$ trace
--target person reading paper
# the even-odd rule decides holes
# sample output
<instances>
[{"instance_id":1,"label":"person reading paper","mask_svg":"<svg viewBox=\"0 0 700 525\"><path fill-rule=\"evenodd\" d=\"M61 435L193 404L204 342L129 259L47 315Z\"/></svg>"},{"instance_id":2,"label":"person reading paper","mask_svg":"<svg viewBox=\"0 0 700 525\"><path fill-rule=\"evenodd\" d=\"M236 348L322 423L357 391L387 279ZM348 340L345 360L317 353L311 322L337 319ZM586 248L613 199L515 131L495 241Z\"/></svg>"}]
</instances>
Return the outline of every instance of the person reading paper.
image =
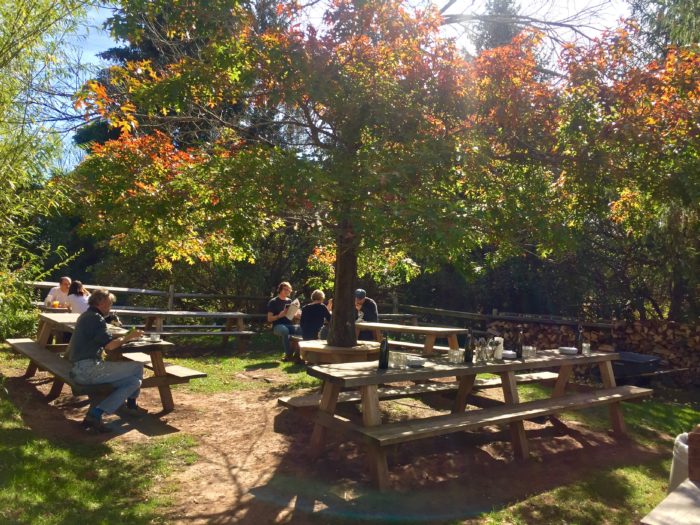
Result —
<instances>
[{"instance_id":1,"label":"person reading paper","mask_svg":"<svg viewBox=\"0 0 700 525\"><path fill-rule=\"evenodd\" d=\"M290 340L290 335L301 335L301 329L299 325L292 322L298 319L302 313L298 309L298 302L297 300L296 311L290 314L291 318L288 316L292 302L290 296L293 290L291 284L285 281L278 285L278 295L269 301L267 307L267 321L272 323L272 330L275 335L279 336L282 340L284 354L282 360L284 362L292 361L294 358L291 347Z\"/></svg>"}]
</instances>

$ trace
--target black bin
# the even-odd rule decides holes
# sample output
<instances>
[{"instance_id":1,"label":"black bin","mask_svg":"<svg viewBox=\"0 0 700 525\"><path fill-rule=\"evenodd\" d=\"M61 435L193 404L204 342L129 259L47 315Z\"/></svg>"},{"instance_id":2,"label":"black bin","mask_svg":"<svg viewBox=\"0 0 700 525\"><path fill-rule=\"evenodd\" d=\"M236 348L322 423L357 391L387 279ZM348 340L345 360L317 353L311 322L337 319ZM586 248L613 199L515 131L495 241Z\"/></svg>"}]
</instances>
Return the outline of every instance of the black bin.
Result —
<instances>
[{"instance_id":1,"label":"black bin","mask_svg":"<svg viewBox=\"0 0 700 525\"><path fill-rule=\"evenodd\" d=\"M644 374L653 373L658 369L661 359L660 357L633 352L619 351L620 358L612 361L613 371L618 384L622 384L634 382L639 382L640 377Z\"/></svg>"}]
</instances>

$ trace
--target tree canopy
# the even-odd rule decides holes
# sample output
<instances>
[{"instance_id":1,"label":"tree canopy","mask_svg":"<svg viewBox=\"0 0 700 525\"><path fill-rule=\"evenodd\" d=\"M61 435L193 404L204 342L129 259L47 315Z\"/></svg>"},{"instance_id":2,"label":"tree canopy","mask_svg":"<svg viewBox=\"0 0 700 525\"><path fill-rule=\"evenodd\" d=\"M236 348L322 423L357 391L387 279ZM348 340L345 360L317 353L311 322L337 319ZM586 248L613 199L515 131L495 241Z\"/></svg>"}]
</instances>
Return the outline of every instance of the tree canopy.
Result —
<instances>
[{"instance_id":1,"label":"tree canopy","mask_svg":"<svg viewBox=\"0 0 700 525\"><path fill-rule=\"evenodd\" d=\"M509 44L484 51L470 61L440 29L446 20L434 8L414 9L399 1L329 1L321 24L308 24L309 13L295 4L214 0L180 4L127 1L110 25L129 47L111 52L120 61L101 78L87 83L76 104L101 115L122 132L120 138L98 146L64 183L79 193L82 212L100 220L84 222L83 229L106 239L113 248L134 255L145 246L153 247L156 265L166 270L177 261L255 261L257 244L272 234L296 228L315 231L316 246L309 261L335 265L335 311L330 341L343 345L354 343L352 296L359 261L412 268L411 257L433 268L446 261L468 273L513 256L553 257L575 252L580 245L600 246L601 280L623 273L638 292L651 283L652 260L672 242L676 252L660 280L679 292L661 310L690 312L695 275L687 266L697 259L697 213L692 204L697 194L697 105L696 50L672 50L663 62L640 63L633 34L621 29L585 46L567 45L562 65L564 77L555 83L543 79L537 64L541 35L523 32ZM620 257L603 257L606 251L625 250L647 264L619 268Z\"/></svg>"}]
</instances>

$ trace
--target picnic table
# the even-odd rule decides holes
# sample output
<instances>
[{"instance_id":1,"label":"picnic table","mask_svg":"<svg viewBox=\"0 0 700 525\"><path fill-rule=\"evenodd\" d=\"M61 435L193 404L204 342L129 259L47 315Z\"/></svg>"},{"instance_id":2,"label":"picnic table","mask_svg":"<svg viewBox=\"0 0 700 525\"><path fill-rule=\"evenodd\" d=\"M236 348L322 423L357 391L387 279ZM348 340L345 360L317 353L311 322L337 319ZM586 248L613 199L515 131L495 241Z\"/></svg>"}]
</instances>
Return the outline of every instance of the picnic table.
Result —
<instances>
[{"instance_id":1,"label":"picnic table","mask_svg":"<svg viewBox=\"0 0 700 525\"><path fill-rule=\"evenodd\" d=\"M675 525L679 524L688 525L700 525L700 481L695 481L687 479L674 490L656 507L642 519L641 525Z\"/></svg>"},{"instance_id":2,"label":"picnic table","mask_svg":"<svg viewBox=\"0 0 700 525\"><path fill-rule=\"evenodd\" d=\"M374 334L375 340L381 341L382 337L382 332L387 332L418 335L424 337L423 345L414 343L409 346L420 349L423 355L428 356L434 354L435 348L435 342L437 338L446 338L450 349L458 349L459 345L457 336L461 334L466 334L469 330L464 328L409 325L390 323L356 321L355 325L357 334L361 331L369 331ZM393 346L406 346L403 342L394 341L390 342Z\"/></svg>"},{"instance_id":3,"label":"picnic table","mask_svg":"<svg viewBox=\"0 0 700 525\"><path fill-rule=\"evenodd\" d=\"M221 336L223 345L227 343L230 336L238 336L242 347L247 338L255 332L245 330L245 321L260 317L255 315L242 312L218 312L146 309L113 307L111 311L118 315L145 318L144 331L159 333L164 336ZM166 319L183 319L186 318L193 318L213 320L225 320L225 324L216 330L199 330L196 325L180 325L172 326L178 330L166 330L164 323Z\"/></svg>"},{"instance_id":4,"label":"picnic table","mask_svg":"<svg viewBox=\"0 0 700 525\"><path fill-rule=\"evenodd\" d=\"M7 340L12 347L30 357L30 363L24 377L32 377L39 368L46 369L54 374L53 384L48 397L53 398L59 395L64 384L70 381L68 374L71 364L66 360L58 356L56 352L65 350L68 345L50 344L52 336L57 333L73 333L79 314L75 313L41 313L39 319L39 327L37 340ZM174 348L173 344L164 340L154 341L143 339L124 344L117 350L110 353L111 357L140 362L147 368L152 370L154 376L144 378L142 388L158 388L164 412L173 411L174 403L170 386L174 384L184 383L194 378L206 377L205 373L197 371L181 366L164 363L163 353ZM126 333L125 329L108 325L109 332L116 336ZM46 351L53 352L53 356L46 355Z\"/></svg>"},{"instance_id":5,"label":"picnic table","mask_svg":"<svg viewBox=\"0 0 700 525\"><path fill-rule=\"evenodd\" d=\"M380 491L388 487L389 477L386 456L386 447L406 442L493 425L509 425L514 453L517 458L525 458L530 454L523 421L534 417L549 416L568 410L574 410L609 404L609 415L614 432L620 436L626 433L620 402L650 395L653 391L633 386L616 386L611 363L618 355L614 353L595 352L589 355L562 355L556 350L547 350L526 361L518 360L480 364L452 364L441 358L430 359L420 368L378 370L376 362L329 364L309 367L306 373L323 381L322 391L316 402L315 422L309 449L314 454L320 453L324 447L327 429L348 433L367 444L372 475ZM451 413L392 423L383 423L379 406L380 399L404 397L443 390L444 382L433 380L456 376L457 382L452 388L457 390ZM517 388L520 372L557 368L551 398L525 402L520 401ZM478 381L475 376L484 373L498 374L505 404L465 411L467 399ZM566 394L566 386L575 365L598 365L604 387L590 392ZM344 402L360 402L362 406L362 424L357 424L336 413L337 404ZM304 405L287 398L280 400L281 404L300 409ZM379 385L412 382L420 384L387 388Z\"/></svg>"}]
</instances>

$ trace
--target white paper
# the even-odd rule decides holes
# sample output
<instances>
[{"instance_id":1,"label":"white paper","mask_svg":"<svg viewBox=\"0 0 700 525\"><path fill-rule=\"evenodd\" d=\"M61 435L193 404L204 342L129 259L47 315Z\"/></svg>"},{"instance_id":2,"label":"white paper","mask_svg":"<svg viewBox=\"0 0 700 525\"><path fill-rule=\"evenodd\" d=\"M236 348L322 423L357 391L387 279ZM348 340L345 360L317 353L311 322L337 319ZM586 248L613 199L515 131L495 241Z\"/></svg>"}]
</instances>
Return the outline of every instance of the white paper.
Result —
<instances>
[{"instance_id":1,"label":"white paper","mask_svg":"<svg viewBox=\"0 0 700 525\"><path fill-rule=\"evenodd\" d=\"M286 316L289 320L293 320L293 319L300 308L300 303L298 299L295 299L295 300L291 302L288 308Z\"/></svg>"}]
</instances>

